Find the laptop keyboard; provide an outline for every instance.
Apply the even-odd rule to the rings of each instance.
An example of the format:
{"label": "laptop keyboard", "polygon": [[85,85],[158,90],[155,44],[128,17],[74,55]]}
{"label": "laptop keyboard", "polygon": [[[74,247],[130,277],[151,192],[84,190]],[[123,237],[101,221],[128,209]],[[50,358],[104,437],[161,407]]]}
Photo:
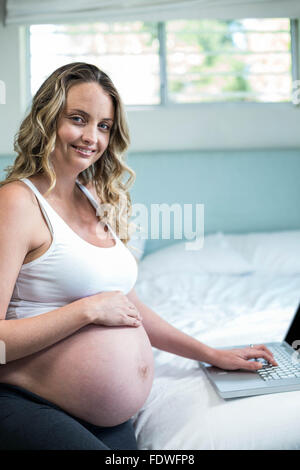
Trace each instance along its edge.
{"label": "laptop keyboard", "polygon": [[275,359],[279,366],[273,366],[268,363],[264,360],[262,369],[257,371],[260,377],[265,381],[285,379],[292,378],[300,378],[300,357],[295,359],[295,361],[292,360],[291,354],[287,352],[284,348],[278,345],[267,348],[272,352]]}

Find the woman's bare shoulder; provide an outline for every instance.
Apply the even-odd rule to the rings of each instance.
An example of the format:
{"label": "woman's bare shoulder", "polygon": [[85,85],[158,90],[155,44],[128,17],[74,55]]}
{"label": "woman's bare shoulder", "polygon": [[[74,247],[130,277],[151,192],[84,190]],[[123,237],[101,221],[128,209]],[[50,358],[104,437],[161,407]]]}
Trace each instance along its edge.
{"label": "woman's bare shoulder", "polygon": [[35,197],[32,191],[24,182],[20,181],[14,181],[3,185],[0,189],[0,207],[8,207],[11,209],[15,208],[16,210],[20,209],[31,208],[34,203],[36,206]]}
{"label": "woman's bare shoulder", "polygon": [[1,186],[0,191],[0,238],[2,245],[8,247],[9,251],[13,242],[16,250],[16,245],[22,252],[22,256],[24,257],[40,232],[38,222],[38,218],[37,203],[33,199],[30,188],[24,183],[20,181],[14,181]]}

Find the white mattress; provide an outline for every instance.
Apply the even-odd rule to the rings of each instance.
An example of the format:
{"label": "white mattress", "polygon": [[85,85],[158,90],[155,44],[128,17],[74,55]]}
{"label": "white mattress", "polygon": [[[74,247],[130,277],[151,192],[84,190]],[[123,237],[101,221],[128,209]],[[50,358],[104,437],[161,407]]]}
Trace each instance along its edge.
{"label": "white mattress", "polygon": [[[249,252],[249,238],[240,236],[236,239],[219,234],[207,241],[206,248],[216,255],[221,244],[233,257],[238,251],[240,257],[244,256],[239,273],[236,258],[234,272],[231,272],[229,260],[222,259],[222,266],[218,265],[219,255],[215,259],[213,265],[202,263],[204,253],[187,255],[182,243],[148,256],[140,264],[140,276],[135,288],[141,300],[173,325],[203,342],[216,347],[274,341],[281,341],[300,300],[300,269],[298,273],[297,259],[300,255],[300,232],[297,233],[299,246],[292,246],[293,254],[290,264],[285,266],[285,271],[254,267]],[[183,450],[194,449],[300,449],[300,391],[273,394],[225,401],[219,397],[196,362],[154,349],[155,365],[155,377],[151,393],[144,406],[133,418],[139,448],[156,450],[171,449]],[[265,240],[277,257],[276,250],[269,241],[274,239],[271,234]],[[247,257],[243,253],[243,241],[247,242]],[[280,238],[279,252],[282,256],[283,242]],[[290,250],[288,241],[289,233],[285,249]],[[263,249],[264,259],[267,253]]]}

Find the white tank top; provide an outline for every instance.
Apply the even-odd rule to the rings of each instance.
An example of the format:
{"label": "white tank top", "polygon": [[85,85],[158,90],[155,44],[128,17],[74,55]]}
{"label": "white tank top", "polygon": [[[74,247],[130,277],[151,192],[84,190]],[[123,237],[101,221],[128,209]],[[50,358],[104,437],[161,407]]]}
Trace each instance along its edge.
{"label": "white tank top", "polygon": [[[23,177],[22,181],[30,187],[36,196],[46,220],[52,236],[52,242],[50,247],[43,255],[21,267],[6,314],[6,319],[15,319],[29,317],[50,311],[84,297],[90,296],[101,292],[119,290],[126,294],[134,287],[137,277],[137,264],[134,257],[108,224],[107,225],[115,241],[114,246],[106,248],[98,247],[86,241],[76,234],[51,206],[29,179]],[[86,195],[95,209],[97,210],[98,204],[89,191],[80,182],[76,181],[79,187]]]}

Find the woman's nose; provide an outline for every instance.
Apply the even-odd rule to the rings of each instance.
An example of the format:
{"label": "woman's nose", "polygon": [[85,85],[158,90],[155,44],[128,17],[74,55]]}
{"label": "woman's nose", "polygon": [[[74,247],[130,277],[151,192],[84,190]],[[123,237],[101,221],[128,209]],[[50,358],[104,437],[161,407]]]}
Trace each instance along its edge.
{"label": "woman's nose", "polygon": [[83,132],[82,137],[83,141],[87,143],[92,144],[96,143],[97,137],[97,128],[96,128],[93,126],[85,126]]}

